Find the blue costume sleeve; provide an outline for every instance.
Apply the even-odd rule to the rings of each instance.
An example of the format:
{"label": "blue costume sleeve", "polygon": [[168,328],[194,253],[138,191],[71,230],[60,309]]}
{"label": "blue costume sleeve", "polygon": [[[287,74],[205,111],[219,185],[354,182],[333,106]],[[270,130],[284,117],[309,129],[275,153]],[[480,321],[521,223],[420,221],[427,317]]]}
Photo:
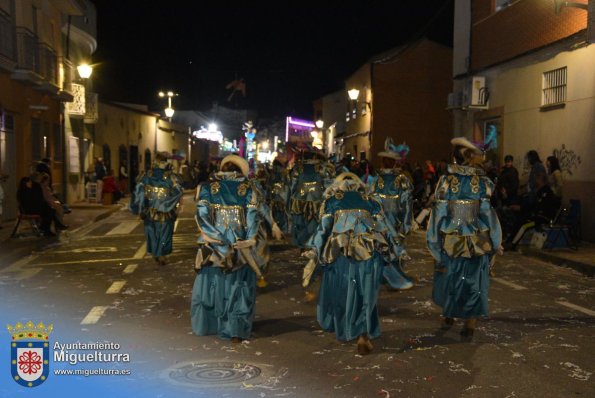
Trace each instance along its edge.
{"label": "blue costume sleeve", "polygon": [[144,195],[144,178],[138,181],[135,188],[134,197],[134,201],[130,203],[130,209],[133,214],[137,215],[143,212],[145,198]]}
{"label": "blue costume sleeve", "polygon": [[321,215],[319,224],[316,231],[308,241],[305,246],[309,248],[314,249],[319,260],[322,258],[322,252],[326,244],[327,240],[331,233],[333,228],[334,218],[329,205],[325,199],[321,207],[325,211]]}
{"label": "blue costume sleeve", "polygon": [[406,236],[410,232],[412,223],[412,186],[408,181],[407,185],[407,189],[403,191],[400,196],[400,200],[401,204],[400,208],[403,213],[403,222],[401,225],[399,232]]}
{"label": "blue costume sleeve", "polygon": [[211,224],[210,213],[210,190],[208,184],[202,184],[197,204],[197,208],[196,219],[201,230],[205,234],[211,239],[222,243],[223,244],[228,243],[224,236]]}
{"label": "blue costume sleeve", "polygon": [[443,247],[442,238],[440,232],[441,226],[444,221],[447,214],[447,208],[448,204],[446,200],[436,200],[430,214],[426,237],[427,239],[427,245],[431,254],[437,261],[441,261],[442,245]]}
{"label": "blue costume sleeve", "polygon": [[399,238],[398,240],[398,232],[395,230],[393,225],[389,221],[388,223],[386,219],[380,203],[378,203],[379,207],[378,211],[375,214],[375,218],[377,225],[378,231],[385,231],[386,238],[390,244],[393,253],[398,259],[402,256],[404,248],[403,247]]}
{"label": "blue costume sleeve", "polygon": [[494,190],[494,184],[487,178],[485,179],[486,187],[486,194],[484,198],[482,198],[480,205],[480,212],[479,217],[481,221],[489,227],[490,232],[489,232],[494,252],[498,249],[502,243],[502,232],[500,223],[495,210],[491,205],[490,200],[491,195]]}
{"label": "blue costume sleeve", "polygon": [[257,190],[253,188],[248,193],[248,203],[246,213],[246,235],[245,239],[247,240],[256,238],[262,217],[262,215],[266,213],[266,211],[263,206],[263,203]]}
{"label": "blue costume sleeve", "polygon": [[426,236],[428,249],[436,261],[441,261],[443,243],[440,232],[442,225],[445,221],[448,213],[448,203],[445,199],[446,190],[448,186],[446,176],[441,176],[436,186],[436,190],[434,195],[435,201],[429,217],[429,219]]}

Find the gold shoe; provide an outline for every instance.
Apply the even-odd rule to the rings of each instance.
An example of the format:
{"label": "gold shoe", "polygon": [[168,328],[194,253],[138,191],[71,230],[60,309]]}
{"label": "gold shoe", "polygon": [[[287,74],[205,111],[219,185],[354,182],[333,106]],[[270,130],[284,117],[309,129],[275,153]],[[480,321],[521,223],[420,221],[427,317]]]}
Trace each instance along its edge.
{"label": "gold shoe", "polygon": [[359,355],[367,355],[371,353],[373,349],[373,346],[371,342],[367,337],[362,335],[358,338],[357,347],[357,351]]}
{"label": "gold shoe", "polygon": [[317,298],[317,294],[313,292],[309,291],[305,293],[305,301],[310,304],[316,303]]}
{"label": "gold shoe", "polygon": [[465,325],[462,331],[461,332],[461,336],[462,336],[469,339],[473,337],[474,331],[476,327],[476,323],[477,321],[475,318],[465,319]]}

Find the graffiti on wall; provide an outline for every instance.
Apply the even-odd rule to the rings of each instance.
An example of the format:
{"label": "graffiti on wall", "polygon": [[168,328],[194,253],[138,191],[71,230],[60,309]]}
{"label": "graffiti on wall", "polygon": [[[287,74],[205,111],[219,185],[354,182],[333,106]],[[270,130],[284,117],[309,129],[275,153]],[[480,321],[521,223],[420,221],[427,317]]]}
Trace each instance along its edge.
{"label": "graffiti on wall", "polygon": [[558,158],[561,170],[568,173],[569,175],[573,175],[573,171],[576,170],[581,163],[581,158],[575,151],[570,149],[566,149],[565,144],[562,144],[561,148],[557,148],[553,150],[553,155]]}

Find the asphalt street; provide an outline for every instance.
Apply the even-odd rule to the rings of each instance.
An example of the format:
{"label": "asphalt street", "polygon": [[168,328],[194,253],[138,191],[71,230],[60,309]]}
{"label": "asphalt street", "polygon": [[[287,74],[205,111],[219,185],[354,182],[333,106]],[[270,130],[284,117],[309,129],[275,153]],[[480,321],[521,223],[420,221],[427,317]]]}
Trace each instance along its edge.
{"label": "asphalt street", "polygon": [[[375,349],[369,356],[357,356],[355,342],[341,343],[317,325],[315,305],[305,303],[300,277],[305,260],[299,256],[299,250],[285,242],[271,242],[272,257],[267,286],[258,293],[252,340],[235,345],[214,336],[200,337],[192,333],[189,317],[191,291],[195,276],[192,266],[196,252],[196,229],[193,198],[188,194],[175,228],[174,251],[167,266],[158,266],[145,251],[142,222],[124,209],[101,221],[67,233],[54,241],[31,244],[3,242],[0,257],[0,317],[3,324],[31,321],[55,324],[50,341],[71,342],[109,341],[121,344],[120,352],[130,353],[130,362],[108,365],[131,370],[130,376],[52,376],[35,391],[50,397],[57,388],[67,397],[70,385],[109,396],[184,397],[442,397],[595,397],[595,306],[593,300],[595,280],[570,270],[508,252],[497,260],[490,286],[490,317],[480,321],[472,342],[463,341],[459,335],[462,323],[445,332],[440,330],[440,310],[431,300],[433,262],[425,246],[424,230],[413,232],[406,241],[411,259],[405,270],[416,279],[413,289],[395,292],[382,287],[379,299],[382,335],[374,341]],[[7,362],[9,333],[1,340],[0,397],[34,396],[11,380]],[[69,364],[52,364],[56,369]]]}

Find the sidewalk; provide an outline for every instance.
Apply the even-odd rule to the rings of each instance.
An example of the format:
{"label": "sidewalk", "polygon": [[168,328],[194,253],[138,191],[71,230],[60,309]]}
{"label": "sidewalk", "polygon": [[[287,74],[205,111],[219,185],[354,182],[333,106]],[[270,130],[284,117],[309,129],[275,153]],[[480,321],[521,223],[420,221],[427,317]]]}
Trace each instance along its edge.
{"label": "sidewalk", "polygon": [[526,256],[535,258],[560,266],[571,268],[587,276],[591,277],[595,276],[595,244],[588,242],[581,242],[577,251],[569,249],[555,249],[551,250],[537,249],[526,246],[519,247],[519,252]]}
{"label": "sidewalk", "polygon": [[[64,223],[69,226],[67,232],[72,233],[88,225],[108,217],[115,212],[128,206],[129,196],[120,200],[117,204],[105,206],[99,203],[77,202],[70,205],[72,213],[64,215]],[[8,241],[16,223],[16,220],[3,221],[0,231],[0,242]],[[22,221],[19,231],[29,231],[29,226],[28,221]],[[34,238],[38,240],[43,238]]]}

